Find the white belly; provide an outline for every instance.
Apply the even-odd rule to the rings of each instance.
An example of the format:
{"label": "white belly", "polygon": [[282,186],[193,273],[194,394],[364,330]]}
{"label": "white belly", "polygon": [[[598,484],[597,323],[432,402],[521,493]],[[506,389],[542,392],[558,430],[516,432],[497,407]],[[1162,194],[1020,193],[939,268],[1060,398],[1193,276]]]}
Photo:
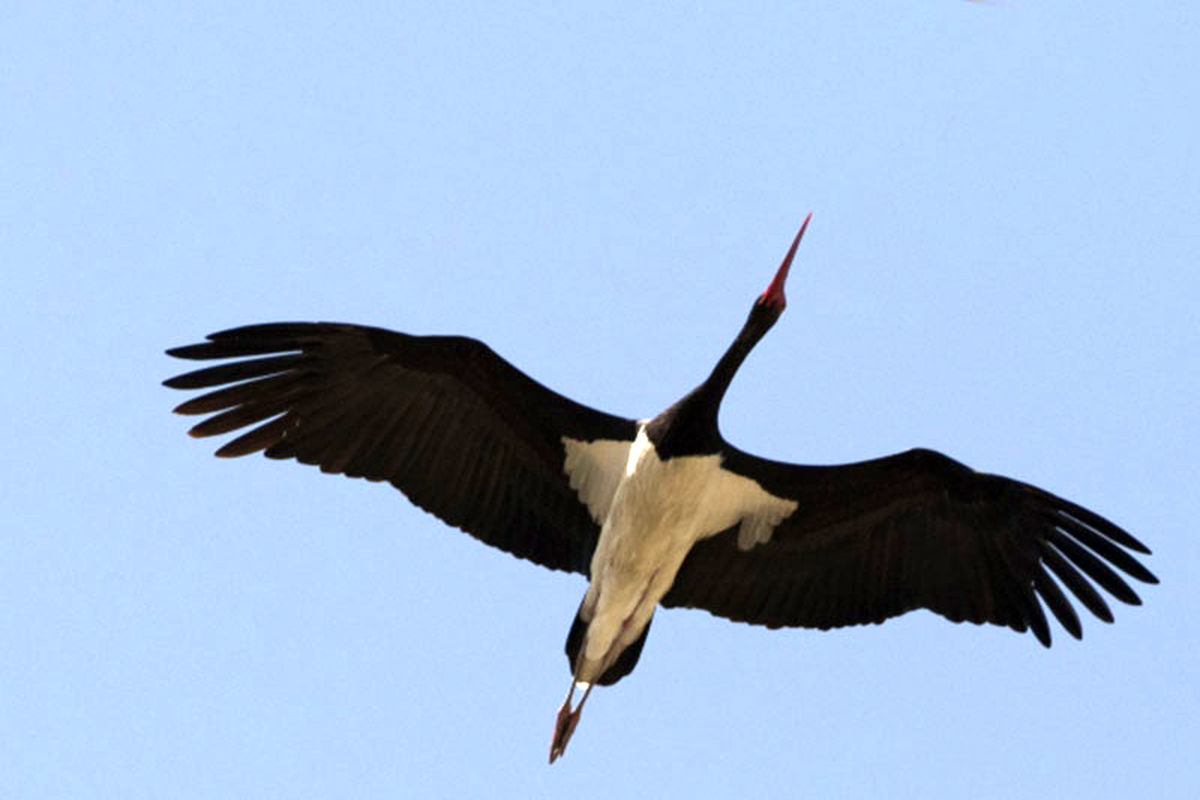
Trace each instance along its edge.
{"label": "white belly", "polygon": [[566,440],[568,456],[566,466],[572,484],[603,527],[591,564],[591,580],[580,614],[589,625],[575,674],[578,681],[593,682],[643,631],[663,595],[667,592],[693,543],[742,522],[742,532],[753,531],[755,540],[765,541],[776,524],[795,509],[796,502],[773,497],[752,480],[721,469],[718,455],[677,457],[662,462],[642,427],[632,444],[605,442],[582,443]]}

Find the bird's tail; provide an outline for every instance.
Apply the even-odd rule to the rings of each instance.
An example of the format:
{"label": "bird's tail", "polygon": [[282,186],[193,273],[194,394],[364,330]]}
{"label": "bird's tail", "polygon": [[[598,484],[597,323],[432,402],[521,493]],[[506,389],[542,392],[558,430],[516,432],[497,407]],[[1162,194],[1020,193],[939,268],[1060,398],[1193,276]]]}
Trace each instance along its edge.
{"label": "bird's tail", "polygon": [[[614,661],[595,682],[598,685],[606,686],[614,684],[633,670],[637,663],[644,645],[652,622],[652,617],[638,638],[620,653]],[[582,603],[567,636],[565,650],[572,673],[577,674],[577,661],[586,638],[589,622],[582,617]]]}

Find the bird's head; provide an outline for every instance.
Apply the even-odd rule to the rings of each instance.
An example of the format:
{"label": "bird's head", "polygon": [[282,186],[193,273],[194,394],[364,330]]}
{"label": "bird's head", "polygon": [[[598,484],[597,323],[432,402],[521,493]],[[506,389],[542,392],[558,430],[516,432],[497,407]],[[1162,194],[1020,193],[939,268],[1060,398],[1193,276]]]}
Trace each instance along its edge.
{"label": "bird's head", "polygon": [[751,320],[758,319],[765,321],[765,327],[770,327],[782,313],[786,306],[786,299],[784,289],[789,270],[800,242],[812,217],[811,211],[806,217],[801,226],[775,275],[763,293],[757,298],[751,311]]}

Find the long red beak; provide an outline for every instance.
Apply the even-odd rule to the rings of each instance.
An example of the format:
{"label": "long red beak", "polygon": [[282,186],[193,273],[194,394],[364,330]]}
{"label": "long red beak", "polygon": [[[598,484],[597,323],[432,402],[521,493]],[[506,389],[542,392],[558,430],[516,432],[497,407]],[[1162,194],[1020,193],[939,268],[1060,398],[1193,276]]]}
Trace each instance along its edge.
{"label": "long red beak", "polygon": [[811,211],[804,220],[774,277],[760,298],[761,301],[777,307],[780,312],[786,307],[786,300],[784,292],[784,286],[791,265],[800,242],[812,217]]}

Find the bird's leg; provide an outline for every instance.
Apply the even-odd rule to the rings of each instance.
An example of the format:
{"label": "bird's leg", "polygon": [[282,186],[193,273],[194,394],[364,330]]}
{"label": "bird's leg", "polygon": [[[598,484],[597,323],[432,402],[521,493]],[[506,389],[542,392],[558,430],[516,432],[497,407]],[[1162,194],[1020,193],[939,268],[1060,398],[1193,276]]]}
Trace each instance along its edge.
{"label": "bird's leg", "polygon": [[570,705],[576,688],[576,682],[572,680],[570,688],[564,702],[558,711],[553,732],[549,756],[549,760],[551,764],[564,753],[568,742],[579,721],[583,706],[590,694],[593,685],[589,683],[583,684],[585,687],[582,698],[573,710]]}

